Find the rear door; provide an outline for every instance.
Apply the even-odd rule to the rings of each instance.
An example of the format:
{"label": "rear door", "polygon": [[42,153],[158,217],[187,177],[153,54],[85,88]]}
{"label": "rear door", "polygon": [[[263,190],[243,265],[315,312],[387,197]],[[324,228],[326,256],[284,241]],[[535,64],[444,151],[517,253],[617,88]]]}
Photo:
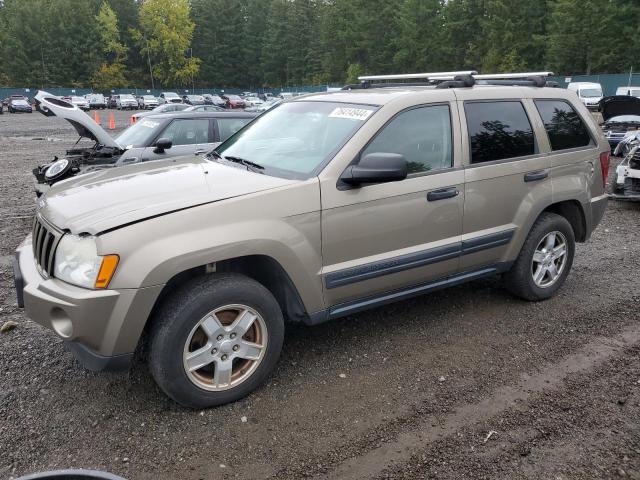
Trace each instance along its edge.
{"label": "rear door", "polygon": [[[151,146],[145,148],[142,157],[142,161],[156,160],[164,158],[186,155],[191,155],[197,152],[206,151],[213,137],[213,127],[209,118],[193,118],[187,119],[179,118],[171,121],[156,137]],[[155,152],[155,141],[161,138],[164,138],[172,141],[172,147],[160,153]]]}
{"label": "rear door", "polygon": [[228,118],[230,117],[220,118],[220,117],[215,119],[216,124],[216,128],[215,137],[216,142],[223,142],[242,128],[253,119],[251,118]]}
{"label": "rear door", "polygon": [[459,102],[463,128],[467,132],[465,145],[465,196],[462,235],[461,270],[473,270],[487,266],[505,267],[508,261],[515,259],[540,206],[550,204],[552,200],[552,189],[549,169],[550,165],[546,138],[541,140],[535,132],[540,132],[540,123],[531,100],[527,99],[506,100],[498,98],[486,100],[468,100]]}

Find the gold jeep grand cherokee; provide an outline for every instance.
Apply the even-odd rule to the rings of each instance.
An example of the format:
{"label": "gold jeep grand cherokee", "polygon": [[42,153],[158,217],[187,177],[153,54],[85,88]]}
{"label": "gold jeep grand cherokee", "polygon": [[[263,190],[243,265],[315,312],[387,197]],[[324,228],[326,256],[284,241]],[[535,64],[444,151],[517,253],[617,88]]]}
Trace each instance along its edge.
{"label": "gold jeep grand cherokee", "polygon": [[177,402],[197,409],[240,399],[260,385],[275,367],[283,344],[285,320],[312,325],[419,294],[501,273],[510,292],[532,302],[552,297],[563,284],[571,268],[577,242],[586,241],[603,216],[610,147],[589,113],[573,92],[553,87],[546,80],[548,73],[479,75],[474,72],[448,72],[433,74],[367,77],[339,92],[313,94],[287,101],[263,114],[205,156],[188,156],[85,174],[57,183],[39,201],[32,234],[19,246],[14,268],[19,301],[30,318],[55,332],[89,369],[126,368],[141,341],[148,343],[146,361],[158,385]]}

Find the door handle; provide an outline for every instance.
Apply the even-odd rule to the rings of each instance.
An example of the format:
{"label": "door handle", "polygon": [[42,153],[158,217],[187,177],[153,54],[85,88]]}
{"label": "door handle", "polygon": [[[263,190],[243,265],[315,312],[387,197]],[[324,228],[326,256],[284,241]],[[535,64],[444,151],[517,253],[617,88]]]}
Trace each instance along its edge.
{"label": "door handle", "polygon": [[431,202],[432,201],[436,201],[455,197],[459,194],[459,190],[455,187],[446,188],[432,191],[427,193],[427,200]]}
{"label": "door handle", "polygon": [[548,170],[539,170],[541,171],[530,172],[525,174],[524,177],[524,182],[532,182],[542,180],[547,178],[549,173]]}
{"label": "door handle", "polygon": [[199,155],[207,153],[207,150],[198,150],[194,152],[195,155]]}

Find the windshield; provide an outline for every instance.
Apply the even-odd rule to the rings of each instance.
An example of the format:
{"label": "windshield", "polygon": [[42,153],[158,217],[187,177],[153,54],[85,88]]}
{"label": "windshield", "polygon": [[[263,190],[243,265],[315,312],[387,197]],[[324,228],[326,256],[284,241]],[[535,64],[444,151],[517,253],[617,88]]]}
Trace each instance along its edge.
{"label": "windshield", "polygon": [[291,178],[307,178],[326,161],[330,159],[375,110],[373,106],[327,102],[306,102],[285,103],[265,113],[216,149],[219,154],[226,157],[237,157],[257,164],[264,168],[264,173]]}
{"label": "windshield", "polygon": [[120,94],[120,99],[123,100],[135,100],[133,96],[134,95],[128,94],[122,94],[121,96]]}
{"label": "windshield", "polygon": [[27,106],[28,104],[29,103],[25,100],[21,99],[13,99],[12,102],[14,105]]}
{"label": "windshield", "polygon": [[640,90],[636,89],[634,89],[630,91],[630,95],[636,97],[640,97]]}
{"label": "windshield", "polygon": [[127,149],[137,147],[145,147],[151,137],[155,136],[162,124],[161,121],[145,118],[124,130],[115,140],[122,148]]}
{"label": "windshield", "polygon": [[231,100],[242,100],[239,96],[235,95],[227,95],[227,98]]}
{"label": "windshield", "polygon": [[143,99],[148,100],[154,100],[155,98],[154,96],[150,95],[145,95],[144,94]]}
{"label": "windshield", "polygon": [[170,92],[166,92],[163,94],[165,98],[179,98],[177,94],[175,93]]}
{"label": "windshield", "polygon": [[585,89],[580,89],[580,96],[584,98],[591,98],[602,97],[602,91],[601,89],[593,88],[587,88]]}

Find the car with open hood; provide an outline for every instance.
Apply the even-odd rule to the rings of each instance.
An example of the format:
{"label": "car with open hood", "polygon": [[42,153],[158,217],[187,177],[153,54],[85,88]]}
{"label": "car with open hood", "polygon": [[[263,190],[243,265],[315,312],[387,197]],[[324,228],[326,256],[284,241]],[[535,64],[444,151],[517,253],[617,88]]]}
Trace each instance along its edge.
{"label": "car with open hood", "polygon": [[[461,283],[501,274],[509,291],[530,302],[550,299],[568,278],[578,243],[587,241],[605,213],[610,148],[593,117],[574,94],[546,83],[550,72],[474,76],[474,72],[382,76],[384,80],[417,79],[421,85],[376,84],[370,76],[340,92],[312,94],[287,101],[263,113],[208,154],[132,164],[116,169],[105,169],[56,183],[37,203],[32,233],[18,248],[14,269],[18,301],[30,318],[54,332],[84,365],[94,369],[124,369],[137,351],[160,388],[180,404],[198,409],[241,399],[262,384],[276,366],[285,340],[285,320],[313,325]],[[591,293],[582,281],[571,286]]]}
{"label": "car with open hood", "polygon": [[599,109],[602,115],[603,121],[601,126],[610,145],[613,150],[624,137],[640,128],[640,98],[628,95],[617,95],[603,98],[600,102]]}
{"label": "car with open hood", "polygon": [[256,114],[240,112],[178,112],[153,115],[139,121],[126,129],[114,138],[75,105],[40,90],[35,97],[36,109],[47,116],[57,116],[66,120],[75,128],[81,138],[89,139],[95,143],[89,146],[77,146],[67,151],[62,158],[54,157],[52,162],[38,166],[33,171],[36,181],[36,191],[39,196],[52,185],[65,179],[84,173],[136,163],[162,159],[184,155],[205,153],[240,129],[253,118]]}

